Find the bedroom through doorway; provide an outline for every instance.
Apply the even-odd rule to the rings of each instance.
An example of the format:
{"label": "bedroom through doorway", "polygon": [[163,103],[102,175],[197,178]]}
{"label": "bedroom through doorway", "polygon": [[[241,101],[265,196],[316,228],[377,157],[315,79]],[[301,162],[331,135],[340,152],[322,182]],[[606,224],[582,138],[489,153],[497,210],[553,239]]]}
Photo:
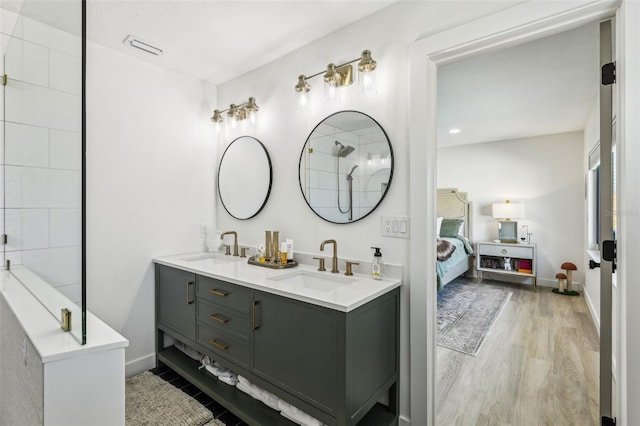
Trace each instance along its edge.
{"label": "bedroom through doorway", "polygon": [[[598,99],[598,21],[567,31],[514,46],[477,54],[438,67],[438,132],[437,171],[439,240],[463,240],[463,245],[452,252],[465,250],[464,239],[475,253],[464,256],[451,265],[438,258],[438,319],[435,408],[437,425],[489,423],[525,424],[532,419],[559,424],[599,424],[599,337],[583,287],[590,273],[583,269],[588,227],[585,175],[589,173],[587,157],[597,141]],[[511,218],[517,223],[517,243],[497,242],[499,217],[494,217],[493,204],[503,204],[508,200],[523,207],[518,217]],[[576,264],[572,282],[581,295],[573,297],[551,293],[564,262]],[[496,256],[482,257],[482,266],[476,259],[480,242],[482,252],[496,250]],[[448,247],[439,243],[438,256],[446,257]],[[477,266],[484,270],[496,268],[478,277]],[[450,207],[452,197],[459,200],[459,207]],[[513,258],[500,254],[500,249],[514,254]]]}

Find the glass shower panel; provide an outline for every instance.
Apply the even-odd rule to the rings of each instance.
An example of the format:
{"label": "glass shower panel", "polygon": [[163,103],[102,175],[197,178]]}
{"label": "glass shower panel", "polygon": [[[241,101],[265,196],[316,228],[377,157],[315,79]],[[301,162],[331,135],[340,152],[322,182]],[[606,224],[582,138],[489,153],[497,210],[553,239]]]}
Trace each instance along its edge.
{"label": "glass shower panel", "polygon": [[71,311],[71,333],[83,344],[86,339],[85,310],[83,292],[83,90],[83,0],[45,2],[37,0],[24,0],[19,8],[12,2],[2,3],[3,32],[6,23],[13,24],[13,32],[3,36],[4,70],[4,130],[2,164],[4,184],[3,201],[4,268],[9,269],[60,321],[62,308]]}

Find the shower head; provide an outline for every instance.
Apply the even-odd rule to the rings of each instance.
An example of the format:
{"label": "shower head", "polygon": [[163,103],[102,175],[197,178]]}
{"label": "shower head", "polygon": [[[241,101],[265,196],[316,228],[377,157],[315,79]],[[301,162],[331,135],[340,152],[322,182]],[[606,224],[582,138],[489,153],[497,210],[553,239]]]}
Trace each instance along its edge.
{"label": "shower head", "polygon": [[359,165],[355,165],[348,174],[347,177],[347,178],[351,178],[353,173],[358,166]]}
{"label": "shower head", "polygon": [[346,157],[355,150],[355,148],[351,146],[348,145],[346,146],[341,143],[337,141],[335,141],[335,145],[337,146],[339,145],[338,151],[336,152],[336,156],[341,157]]}

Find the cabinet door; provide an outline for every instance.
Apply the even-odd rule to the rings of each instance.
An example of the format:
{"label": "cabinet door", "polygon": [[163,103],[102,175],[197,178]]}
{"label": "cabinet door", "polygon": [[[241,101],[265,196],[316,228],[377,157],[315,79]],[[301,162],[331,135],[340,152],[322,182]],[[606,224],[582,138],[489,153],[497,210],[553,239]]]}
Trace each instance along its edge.
{"label": "cabinet door", "polygon": [[157,305],[158,313],[158,322],[163,325],[167,326],[195,342],[196,334],[195,274],[160,265],[157,270],[158,276],[158,301]]}
{"label": "cabinet door", "polygon": [[288,391],[330,413],[335,411],[339,380],[337,364],[338,341],[336,332],[338,312],[310,304],[256,291],[255,298],[254,341],[253,364],[254,373],[266,379]]}

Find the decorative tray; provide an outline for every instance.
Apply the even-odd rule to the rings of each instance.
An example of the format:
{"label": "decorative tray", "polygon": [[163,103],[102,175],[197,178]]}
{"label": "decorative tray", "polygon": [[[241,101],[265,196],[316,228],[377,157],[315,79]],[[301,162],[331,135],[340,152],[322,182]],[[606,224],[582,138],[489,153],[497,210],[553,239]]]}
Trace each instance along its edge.
{"label": "decorative tray", "polygon": [[272,263],[267,261],[263,262],[258,261],[253,258],[248,258],[248,264],[258,266],[265,267],[273,269],[281,269],[290,268],[298,266],[298,262],[294,260],[287,260],[287,264],[281,264],[280,262]]}

